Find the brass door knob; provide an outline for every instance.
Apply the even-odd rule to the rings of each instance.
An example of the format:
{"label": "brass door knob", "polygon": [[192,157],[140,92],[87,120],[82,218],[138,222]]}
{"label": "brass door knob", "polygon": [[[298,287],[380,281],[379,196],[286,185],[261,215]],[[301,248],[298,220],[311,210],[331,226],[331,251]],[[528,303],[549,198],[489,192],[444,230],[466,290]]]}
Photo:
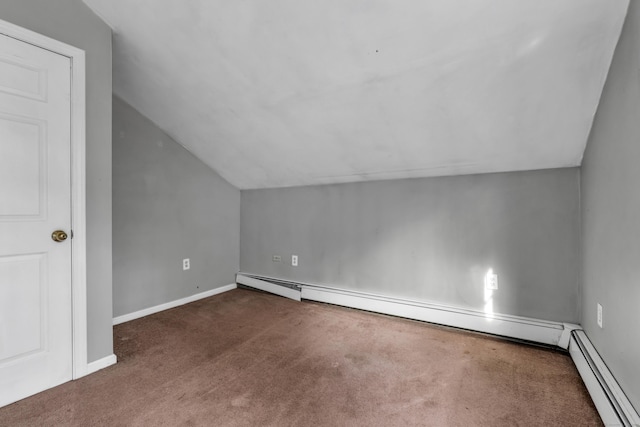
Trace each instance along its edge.
{"label": "brass door knob", "polygon": [[51,236],[53,241],[57,242],[61,242],[66,240],[68,236],[64,231],[60,230],[57,230],[53,232]]}

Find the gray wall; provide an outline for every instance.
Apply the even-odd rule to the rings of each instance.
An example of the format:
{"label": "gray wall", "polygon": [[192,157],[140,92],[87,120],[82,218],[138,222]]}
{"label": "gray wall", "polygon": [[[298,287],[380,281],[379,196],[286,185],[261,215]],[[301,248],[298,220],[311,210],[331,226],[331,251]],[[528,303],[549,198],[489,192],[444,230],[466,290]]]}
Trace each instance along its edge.
{"label": "gray wall", "polygon": [[111,229],[112,225],[111,206],[111,100],[111,29],[79,0],[1,0],[0,5],[0,19],[4,20],[69,44],[86,51],[87,69],[87,149],[86,157],[87,177],[87,247],[88,353],[88,362],[113,354],[112,331],[112,242]]}
{"label": "gray wall", "polygon": [[[582,166],[583,276],[583,307],[582,324],[588,336],[636,408],[640,411],[640,328],[640,215],[640,88],[639,80],[640,62],[640,2],[632,1],[594,123]],[[596,303],[603,305],[603,329],[596,325]]]}
{"label": "gray wall", "polygon": [[[499,274],[499,288],[494,297],[494,312],[559,321],[577,322],[579,317],[578,279],[579,263],[579,170],[573,168],[540,171],[374,182],[291,188],[242,191],[241,210],[241,271],[344,288],[482,310],[484,306],[483,278],[489,267]],[[291,254],[299,255],[299,267],[291,267]],[[272,262],[272,255],[282,255],[283,263]]]}
{"label": "gray wall", "polygon": [[[124,101],[114,96],[113,105],[113,205],[114,285],[113,294],[114,316],[119,316],[233,283],[238,270],[239,242],[240,192]],[[182,271],[182,258],[190,258],[191,270]]]}

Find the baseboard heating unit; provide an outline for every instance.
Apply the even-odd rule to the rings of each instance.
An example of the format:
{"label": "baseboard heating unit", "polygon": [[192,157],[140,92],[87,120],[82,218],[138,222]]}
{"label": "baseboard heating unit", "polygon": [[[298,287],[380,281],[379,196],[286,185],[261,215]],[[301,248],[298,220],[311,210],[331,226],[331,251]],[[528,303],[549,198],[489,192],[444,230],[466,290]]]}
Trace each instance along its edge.
{"label": "baseboard heating unit", "polygon": [[586,386],[603,421],[606,426],[640,426],[640,417],[605,364],[583,330],[574,330],[571,335],[569,350],[572,358]]}
{"label": "baseboard heating unit", "polygon": [[616,381],[579,325],[542,320],[480,311],[385,296],[324,286],[238,272],[235,283],[272,293],[298,301],[307,300],[326,303],[464,329],[558,347],[568,350],[588,390],[605,425],[610,426],[640,426],[640,418]]}
{"label": "baseboard heating unit", "polygon": [[298,301],[307,300],[332,304],[352,308],[464,329],[553,346],[557,346],[568,349],[571,330],[581,328],[576,325],[495,313],[488,314],[481,311],[411,300],[299,282],[244,273],[238,273],[236,277],[237,284],[246,286],[269,292]]}

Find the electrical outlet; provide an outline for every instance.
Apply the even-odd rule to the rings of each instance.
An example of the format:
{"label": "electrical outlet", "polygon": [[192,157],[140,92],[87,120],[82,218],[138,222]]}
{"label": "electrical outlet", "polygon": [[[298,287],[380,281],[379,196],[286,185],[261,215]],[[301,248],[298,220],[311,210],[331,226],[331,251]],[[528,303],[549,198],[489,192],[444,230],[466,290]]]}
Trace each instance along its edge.
{"label": "electrical outlet", "polygon": [[291,265],[294,266],[298,266],[298,256],[296,255],[292,255],[291,261]]}
{"label": "electrical outlet", "polygon": [[603,328],[603,308],[601,304],[599,302],[597,305],[597,323],[600,328]]}
{"label": "electrical outlet", "polygon": [[281,262],[281,256],[279,255],[273,255],[272,260],[274,262]]}
{"label": "electrical outlet", "polygon": [[190,259],[186,258],[188,259],[183,259],[183,270],[189,270],[190,268]]}
{"label": "electrical outlet", "polygon": [[497,290],[498,288],[498,278],[497,274],[493,273],[493,269],[490,269],[485,276],[484,281],[485,289],[488,290]]}

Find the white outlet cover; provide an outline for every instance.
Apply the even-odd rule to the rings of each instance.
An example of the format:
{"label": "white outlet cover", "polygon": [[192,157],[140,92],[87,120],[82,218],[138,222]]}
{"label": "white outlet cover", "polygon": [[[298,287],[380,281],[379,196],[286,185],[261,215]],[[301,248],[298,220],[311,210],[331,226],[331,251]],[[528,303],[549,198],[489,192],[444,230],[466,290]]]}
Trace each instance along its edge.
{"label": "white outlet cover", "polygon": [[292,266],[298,266],[298,256],[296,255],[292,255],[291,262]]}
{"label": "white outlet cover", "polygon": [[190,268],[190,259],[183,259],[183,270],[189,270]]}
{"label": "white outlet cover", "polygon": [[597,323],[600,328],[603,328],[603,309],[602,305],[598,303],[597,306]]}
{"label": "white outlet cover", "polygon": [[485,289],[488,290],[497,290],[498,288],[498,276],[490,269],[485,276],[484,281]]}

